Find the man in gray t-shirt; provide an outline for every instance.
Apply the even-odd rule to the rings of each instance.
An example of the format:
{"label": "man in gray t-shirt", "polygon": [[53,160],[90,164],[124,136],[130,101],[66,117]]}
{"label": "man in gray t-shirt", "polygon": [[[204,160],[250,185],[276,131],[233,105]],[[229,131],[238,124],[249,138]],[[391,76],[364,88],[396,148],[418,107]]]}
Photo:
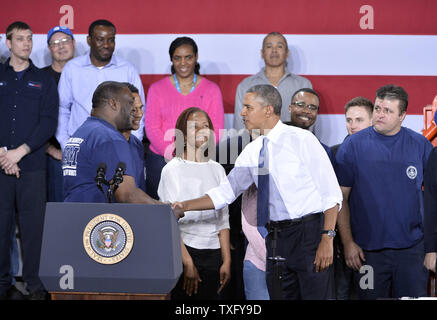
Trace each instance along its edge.
{"label": "man in gray t-shirt", "polygon": [[277,32],[271,32],[264,38],[261,53],[262,58],[265,62],[265,66],[261,71],[256,74],[246,78],[238,85],[235,98],[234,121],[234,128],[239,130],[245,128],[240,113],[243,107],[243,101],[246,91],[252,86],[260,84],[271,84],[278,90],[281,96],[283,106],[280,117],[282,121],[289,121],[290,117],[287,106],[291,103],[291,98],[294,92],[301,88],[312,88],[311,82],[306,78],[290,73],[285,64],[289,54],[288,43],[283,35]]}

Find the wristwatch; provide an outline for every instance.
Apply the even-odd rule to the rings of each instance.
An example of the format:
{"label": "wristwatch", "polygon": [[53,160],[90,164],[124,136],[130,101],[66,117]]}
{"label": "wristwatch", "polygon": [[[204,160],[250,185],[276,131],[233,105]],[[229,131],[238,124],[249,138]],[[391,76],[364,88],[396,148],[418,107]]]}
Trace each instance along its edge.
{"label": "wristwatch", "polygon": [[326,234],[329,236],[327,237],[333,238],[337,235],[336,234],[335,230],[323,230],[322,229],[321,234]]}

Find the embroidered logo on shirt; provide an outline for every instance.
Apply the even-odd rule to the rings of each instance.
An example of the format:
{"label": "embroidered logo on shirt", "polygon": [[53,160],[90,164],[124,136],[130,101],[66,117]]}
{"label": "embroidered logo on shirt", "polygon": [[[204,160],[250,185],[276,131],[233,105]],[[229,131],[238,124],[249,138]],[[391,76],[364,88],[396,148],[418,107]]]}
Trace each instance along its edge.
{"label": "embroidered logo on shirt", "polygon": [[417,171],[416,167],[412,166],[409,166],[406,171],[407,176],[411,179],[415,179],[417,175]]}
{"label": "embroidered logo on shirt", "polygon": [[28,87],[36,88],[40,89],[42,88],[42,84],[38,82],[30,81],[28,83]]}

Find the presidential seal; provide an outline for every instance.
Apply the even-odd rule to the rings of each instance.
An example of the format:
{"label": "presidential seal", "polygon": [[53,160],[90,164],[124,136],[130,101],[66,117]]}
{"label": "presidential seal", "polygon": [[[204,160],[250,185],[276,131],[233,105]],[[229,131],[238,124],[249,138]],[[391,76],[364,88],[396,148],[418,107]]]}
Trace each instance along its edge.
{"label": "presidential seal", "polygon": [[95,217],[86,225],[83,235],[83,243],[85,250],[92,260],[102,264],[114,264],[120,262],[128,256],[133,246],[134,239],[132,230],[129,224],[121,217],[114,214],[107,213]]}
{"label": "presidential seal", "polygon": [[413,179],[415,179],[417,175],[417,171],[416,167],[412,166],[410,166],[406,169],[406,173],[408,177],[408,178]]}

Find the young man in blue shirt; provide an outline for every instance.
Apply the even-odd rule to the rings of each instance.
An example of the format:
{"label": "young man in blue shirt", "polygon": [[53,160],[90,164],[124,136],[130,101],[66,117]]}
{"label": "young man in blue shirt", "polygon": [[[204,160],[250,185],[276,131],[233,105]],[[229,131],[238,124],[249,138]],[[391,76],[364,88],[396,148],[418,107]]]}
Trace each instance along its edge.
{"label": "young man in blue shirt", "polygon": [[10,51],[10,57],[5,64],[0,66],[0,108],[2,112],[0,119],[0,147],[5,147],[0,157],[0,184],[2,188],[0,195],[0,299],[9,297],[11,291],[10,258],[11,235],[14,229],[14,220],[16,210],[18,214],[23,252],[23,277],[30,295],[30,299],[46,299],[46,293],[43,285],[38,275],[46,199],[46,145],[50,137],[54,135],[56,129],[59,103],[59,99],[55,81],[50,75],[35,66],[29,58],[32,51],[32,31],[26,23],[20,22],[14,22],[6,29],[6,44]]}
{"label": "young man in blue shirt", "polygon": [[[397,298],[405,296],[414,297],[426,295],[428,275],[423,265],[425,256],[424,244],[423,203],[422,187],[424,170],[432,145],[425,137],[401,125],[406,115],[408,96],[403,88],[392,85],[386,85],[377,90],[372,121],[373,125],[354,134],[344,141],[336,155],[336,172],[343,194],[343,205],[338,217],[338,226],[344,247],[346,264],[355,270],[355,275],[359,297],[363,299],[372,299],[393,297]],[[368,266],[361,270],[364,263]]]}

